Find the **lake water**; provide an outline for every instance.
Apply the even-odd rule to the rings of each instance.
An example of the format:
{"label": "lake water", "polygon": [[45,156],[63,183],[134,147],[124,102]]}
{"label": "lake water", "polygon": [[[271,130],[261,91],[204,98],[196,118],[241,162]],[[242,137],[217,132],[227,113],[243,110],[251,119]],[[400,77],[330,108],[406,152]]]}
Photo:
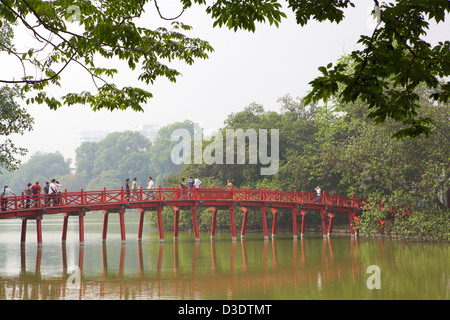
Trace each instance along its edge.
{"label": "lake water", "polygon": [[196,242],[193,233],[180,231],[178,241],[174,241],[172,232],[165,232],[165,241],[160,243],[157,231],[144,228],[144,236],[141,242],[137,242],[138,214],[127,213],[125,218],[127,242],[121,243],[118,215],[110,214],[107,241],[102,243],[101,238],[103,218],[102,213],[87,213],[85,220],[85,243],[81,247],[78,242],[78,218],[70,217],[66,245],[61,244],[62,215],[46,216],[42,219],[43,247],[37,247],[35,223],[31,219],[28,223],[26,246],[20,246],[21,220],[0,220],[0,300],[88,299],[184,299],[193,300],[230,299],[237,300],[246,299],[283,300],[306,299],[428,299],[449,300],[450,283],[448,244],[426,243],[358,238],[354,239],[347,235],[334,235],[329,239],[323,239],[321,234],[308,234],[302,239],[293,240],[291,233],[279,233],[276,238],[264,241],[263,233],[247,233],[244,240],[231,241],[231,233],[218,233],[212,242],[208,233],[200,233],[200,242]]}

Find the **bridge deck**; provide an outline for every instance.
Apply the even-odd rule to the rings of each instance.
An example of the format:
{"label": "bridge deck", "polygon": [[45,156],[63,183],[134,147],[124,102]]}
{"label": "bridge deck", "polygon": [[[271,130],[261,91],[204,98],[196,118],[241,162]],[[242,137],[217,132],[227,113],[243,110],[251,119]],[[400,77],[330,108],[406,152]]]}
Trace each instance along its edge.
{"label": "bridge deck", "polygon": [[[335,195],[322,193],[320,198],[313,192],[243,189],[222,189],[216,188],[205,189],[159,188],[155,189],[113,190],[66,192],[51,195],[45,194],[16,196],[2,199],[2,211],[0,215],[0,219],[22,218],[22,243],[25,242],[26,223],[28,219],[36,219],[38,238],[38,244],[42,245],[41,221],[45,215],[63,213],[64,217],[63,234],[62,240],[65,241],[68,217],[74,215],[79,217],[80,231],[80,244],[84,241],[83,221],[86,211],[104,211],[103,239],[106,240],[108,213],[119,213],[122,233],[122,241],[125,242],[124,215],[126,208],[138,208],[141,215],[138,238],[142,239],[142,230],[143,218],[145,211],[156,211],[158,216],[158,224],[161,241],[163,238],[163,230],[161,214],[165,206],[172,206],[175,211],[175,218],[174,235],[177,239],[178,231],[179,212],[180,208],[189,208],[192,212],[196,240],[199,240],[196,216],[196,211],[199,206],[207,206],[213,209],[213,218],[210,236],[214,238],[216,213],[217,209],[229,209],[231,226],[232,239],[236,239],[236,234],[234,222],[234,209],[239,206],[243,208],[244,214],[241,236],[245,236],[245,231],[248,212],[248,207],[256,207],[261,210],[265,238],[268,238],[266,212],[270,207],[274,215],[274,221],[272,225],[272,235],[275,236],[277,215],[279,208],[291,208],[293,217],[293,234],[297,238],[297,214],[299,210],[302,216],[302,235],[304,230],[305,214],[306,209],[319,210],[322,220],[322,226],[324,237],[331,233],[334,214],[348,214],[351,234],[354,235],[353,225],[357,217],[357,213],[366,203],[366,199],[351,196]],[[325,218],[329,217],[329,225],[327,230]]]}

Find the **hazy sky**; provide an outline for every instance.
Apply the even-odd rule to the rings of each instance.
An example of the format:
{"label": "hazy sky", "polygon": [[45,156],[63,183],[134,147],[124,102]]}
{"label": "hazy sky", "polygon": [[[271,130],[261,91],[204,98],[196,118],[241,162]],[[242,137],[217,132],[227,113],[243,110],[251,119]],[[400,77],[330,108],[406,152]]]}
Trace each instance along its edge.
{"label": "hazy sky", "polygon": [[[349,9],[343,22],[338,24],[310,22],[305,28],[297,25],[293,15],[287,8],[288,19],[284,19],[279,28],[267,25],[258,25],[255,33],[244,31],[235,32],[227,29],[212,28],[213,21],[205,12],[205,7],[190,8],[178,19],[194,28],[186,35],[209,41],[215,50],[207,60],[198,60],[191,66],[176,62],[173,66],[183,73],[174,84],[160,77],[154,85],[149,87],[137,81],[139,70],[131,71],[124,68],[114,77],[120,85],[139,85],[153,93],[154,97],[146,104],[144,114],[132,111],[102,111],[94,112],[87,106],[63,107],[55,112],[42,105],[28,105],[28,110],[35,120],[33,132],[14,138],[17,145],[29,148],[29,156],[38,151],[53,152],[58,150],[66,157],[75,158],[77,132],[86,130],[124,131],[140,124],[154,124],[161,126],[187,119],[197,122],[208,132],[223,127],[223,122],[229,114],[240,111],[253,102],[261,104],[268,110],[279,111],[278,98],[288,94],[295,98],[304,96],[309,89],[308,83],[319,74],[317,67],[325,65],[354,50],[361,34],[371,34],[373,26],[370,11],[374,5],[372,0],[357,1],[357,8]],[[63,90],[68,92],[86,88],[93,90],[86,74],[75,68],[70,68],[63,75]],[[144,27],[153,28],[163,24],[151,2],[146,8],[146,13],[140,22]],[[158,2],[162,12],[168,17],[177,15],[181,8],[176,0],[166,0]],[[437,39],[448,40],[448,22],[434,31]],[[0,56],[3,72],[7,69],[4,57]],[[26,41],[26,33],[15,33],[21,40]],[[47,89],[58,96],[59,90]]]}

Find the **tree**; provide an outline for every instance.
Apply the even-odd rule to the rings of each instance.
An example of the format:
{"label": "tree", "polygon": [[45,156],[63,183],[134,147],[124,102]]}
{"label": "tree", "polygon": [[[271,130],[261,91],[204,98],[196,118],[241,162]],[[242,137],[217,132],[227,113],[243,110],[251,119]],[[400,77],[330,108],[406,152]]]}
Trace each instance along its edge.
{"label": "tree", "polygon": [[[18,105],[15,100],[22,97],[18,86],[11,87],[7,86],[0,87],[0,135],[3,137],[7,137],[13,134],[22,134],[26,131],[32,131],[33,119],[26,111],[26,110]],[[27,149],[21,147],[17,147],[10,138],[6,139],[0,143],[0,168],[4,168],[9,171],[15,170],[21,162],[16,156],[25,156]],[[13,37],[13,31],[11,25],[7,23],[2,24],[0,19],[0,47],[10,45]]]}
{"label": "tree", "polygon": [[[332,63],[320,68],[322,75],[311,82],[312,90],[305,98],[306,103],[330,99],[339,93],[339,100],[343,103],[362,101],[370,111],[367,116],[377,123],[383,123],[387,118],[400,122],[403,126],[393,133],[393,137],[401,138],[407,136],[416,137],[422,134],[428,136],[431,132],[432,118],[418,115],[420,96],[415,92],[419,86],[425,84],[429,91],[429,98],[437,102],[445,103],[449,101],[450,93],[450,83],[447,78],[450,74],[450,41],[445,41],[433,46],[424,39],[430,26],[429,20],[439,23],[445,21],[445,16],[450,10],[450,0],[438,0],[434,1],[422,0],[400,1],[381,5],[375,0],[375,11],[379,19],[379,24],[370,36],[361,36],[359,42],[364,48],[360,50],[356,50],[351,53],[351,72],[349,72],[349,64],[342,60],[334,67]],[[327,19],[333,21],[334,13],[337,22],[344,17],[337,8],[342,7],[354,6],[353,2],[336,0],[332,1],[320,1],[290,1],[292,5],[298,2],[297,20],[302,24],[312,17],[320,21]]]}
{"label": "tree", "polygon": [[[54,109],[62,105],[88,104],[95,110],[105,108],[113,110],[129,108],[142,111],[142,105],[153,95],[144,88],[130,86],[121,88],[112,80],[117,71],[108,61],[103,64],[96,57],[100,56],[106,60],[115,58],[126,61],[130,70],[141,69],[137,79],[147,84],[153,83],[158,77],[165,77],[174,82],[180,73],[166,64],[176,59],[191,64],[197,59],[206,58],[213,49],[206,41],[188,37],[180,32],[189,32],[192,28],[177,20],[183,12],[195,4],[207,7],[205,11],[214,21],[214,26],[225,26],[229,29],[255,31],[257,22],[268,22],[277,26],[287,15],[283,12],[282,1],[272,0],[257,0],[241,1],[219,0],[210,5],[204,0],[178,0],[183,7],[178,17],[164,17],[159,10],[158,1],[153,0],[154,8],[163,20],[171,20],[170,30],[164,27],[153,30],[139,26],[138,22],[144,11],[149,9],[150,0],[105,0],[100,3],[89,1],[1,0],[0,17],[28,28],[37,41],[37,45],[26,51],[21,51],[10,45],[3,45],[1,49],[16,57],[23,66],[24,72],[20,80],[2,79],[3,83],[21,83],[25,92],[35,91],[29,102],[45,103]],[[433,46],[424,39],[430,27],[430,20],[441,24],[450,10],[450,2],[446,0],[407,0],[379,5],[378,1],[374,0],[374,11],[380,22],[370,37],[362,35],[358,43],[363,47],[350,53],[355,62],[353,72],[347,73],[346,63],[331,64],[319,68],[323,75],[311,81],[312,91],[306,98],[306,103],[329,99],[339,92],[339,86],[344,87],[339,96],[343,103],[363,100],[370,110],[369,117],[379,124],[390,118],[404,125],[394,136],[399,137],[429,134],[432,119],[418,116],[418,98],[413,90],[422,82],[430,89],[430,99],[441,102],[448,101],[450,94],[450,81],[444,79],[450,75],[450,41],[443,41]],[[348,0],[286,0],[287,6],[295,15],[298,24],[304,27],[310,20],[325,21],[339,23],[345,19],[345,10],[355,6],[355,2]],[[45,90],[51,84],[60,85],[63,73],[75,63],[85,70],[96,86],[96,91],[68,92],[60,99],[49,95]],[[41,51],[47,51],[45,58],[38,59]],[[28,63],[38,70],[27,71]],[[396,88],[388,86],[392,80]],[[80,23],[75,27],[74,17]]]}
{"label": "tree", "polygon": [[[13,44],[5,44],[0,48],[18,59],[24,70],[20,79],[2,79],[1,82],[21,84],[24,92],[36,91],[26,102],[46,103],[53,110],[63,105],[88,104],[95,110],[103,108],[111,110],[131,108],[137,111],[143,111],[142,106],[153,94],[142,88],[127,86],[121,88],[111,79],[118,72],[108,60],[114,58],[125,61],[130,69],[135,70],[139,65],[141,70],[137,78],[147,85],[154,82],[157,77],[165,77],[172,81],[181,73],[165,64],[176,59],[191,64],[198,58],[205,58],[212,49],[207,42],[194,38],[190,38],[181,33],[191,30],[189,26],[174,20],[168,29],[163,26],[154,30],[138,26],[139,19],[150,1],[146,0],[123,1],[125,0],[85,1],[59,0],[55,1],[33,0],[1,0],[0,17],[12,23],[16,23],[30,30],[36,41],[29,50],[16,49]],[[74,64],[85,70],[95,86],[96,91],[68,92],[60,99],[49,94],[45,89],[51,85],[60,86],[64,71]],[[99,57],[104,58],[104,63],[99,62]],[[159,11],[156,0],[155,5]]]}
{"label": "tree", "polygon": [[[95,158],[93,168],[94,175],[97,175],[105,171],[118,169],[122,164],[125,158],[134,153],[145,153],[149,151],[151,146],[150,141],[145,136],[138,132],[132,131],[125,131],[123,132],[117,132],[111,133],[104,139],[98,143],[98,148],[95,154]],[[122,166],[121,173],[127,173],[128,169],[138,170],[137,164],[130,160],[125,161],[132,166],[127,169]],[[140,165],[146,165],[148,164],[142,163]],[[127,177],[121,177],[124,179]]]}
{"label": "tree", "polygon": [[62,183],[64,189],[64,183],[61,178],[70,174],[70,161],[65,159],[58,151],[54,153],[37,153],[31,156],[29,160],[26,163],[22,164],[18,170],[2,175],[3,183],[7,183],[13,190],[17,191],[16,194],[20,194],[21,191],[25,189],[27,183],[34,183],[37,179],[43,187],[46,181],[50,181],[50,179],[54,178]]}

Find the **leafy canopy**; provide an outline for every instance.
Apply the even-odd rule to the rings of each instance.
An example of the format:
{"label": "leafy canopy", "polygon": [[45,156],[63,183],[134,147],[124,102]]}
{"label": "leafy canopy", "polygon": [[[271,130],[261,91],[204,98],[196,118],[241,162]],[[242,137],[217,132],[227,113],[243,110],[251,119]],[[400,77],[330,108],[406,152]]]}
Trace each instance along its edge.
{"label": "leafy canopy", "polygon": [[[212,17],[214,26],[226,27],[235,31],[240,29],[255,32],[257,23],[269,22],[277,27],[286,16],[283,10],[292,10],[299,25],[304,26],[311,20],[339,23],[344,20],[346,11],[360,2],[347,0],[250,0],[246,1],[218,0],[211,4],[205,0],[178,0],[184,8],[179,16],[166,18],[162,15],[156,0],[56,0],[52,1],[34,0],[0,0],[0,18],[26,26],[39,44],[23,52],[8,43],[1,44],[1,49],[16,57],[22,63],[24,72],[22,79],[0,79],[0,82],[23,84],[23,89],[34,93],[28,102],[44,103],[54,110],[62,105],[89,104],[94,111],[103,108],[112,110],[130,108],[139,111],[153,94],[142,87],[125,86],[121,88],[113,79],[119,71],[107,60],[115,58],[126,61],[130,70],[140,69],[138,79],[146,85],[151,84],[160,76],[175,82],[180,73],[168,64],[176,60],[191,64],[197,59],[206,59],[213,49],[207,41],[184,35],[192,29],[180,21],[180,15],[194,5],[206,6],[205,12]],[[380,4],[374,0],[374,11],[379,15],[380,23],[370,36],[361,35],[359,42],[362,48],[350,53],[354,64],[350,74],[345,63],[320,67],[322,75],[310,82],[312,89],[305,99],[306,104],[329,100],[338,92],[338,99],[345,103],[360,100],[367,104],[370,111],[368,116],[378,124],[390,118],[403,124],[403,128],[393,135],[397,137],[427,135],[431,132],[431,118],[418,116],[419,98],[415,90],[423,82],[430,90],[429,99],[446,103],[450,94],[450,41],[442,41],[434,46],[425,40],[431,22],[442,23],[450,10],[450,0],[405,0]],[[61,85],[62,75],[70,64],[78,64],[90,75],[97,91],[68,92],[60,99],[53,97],[44,90],[51,84]],[[150,9],[157,10],[162,20],[172,20],[171,29],[160,27],[153,30],[137,25],[145,11]],[[32,64],[36,70],[26,69],[27,64]],[[99,56],[108,62],[102,63],[97,60]],[[42,59],[42,51],[47,52]]]}

